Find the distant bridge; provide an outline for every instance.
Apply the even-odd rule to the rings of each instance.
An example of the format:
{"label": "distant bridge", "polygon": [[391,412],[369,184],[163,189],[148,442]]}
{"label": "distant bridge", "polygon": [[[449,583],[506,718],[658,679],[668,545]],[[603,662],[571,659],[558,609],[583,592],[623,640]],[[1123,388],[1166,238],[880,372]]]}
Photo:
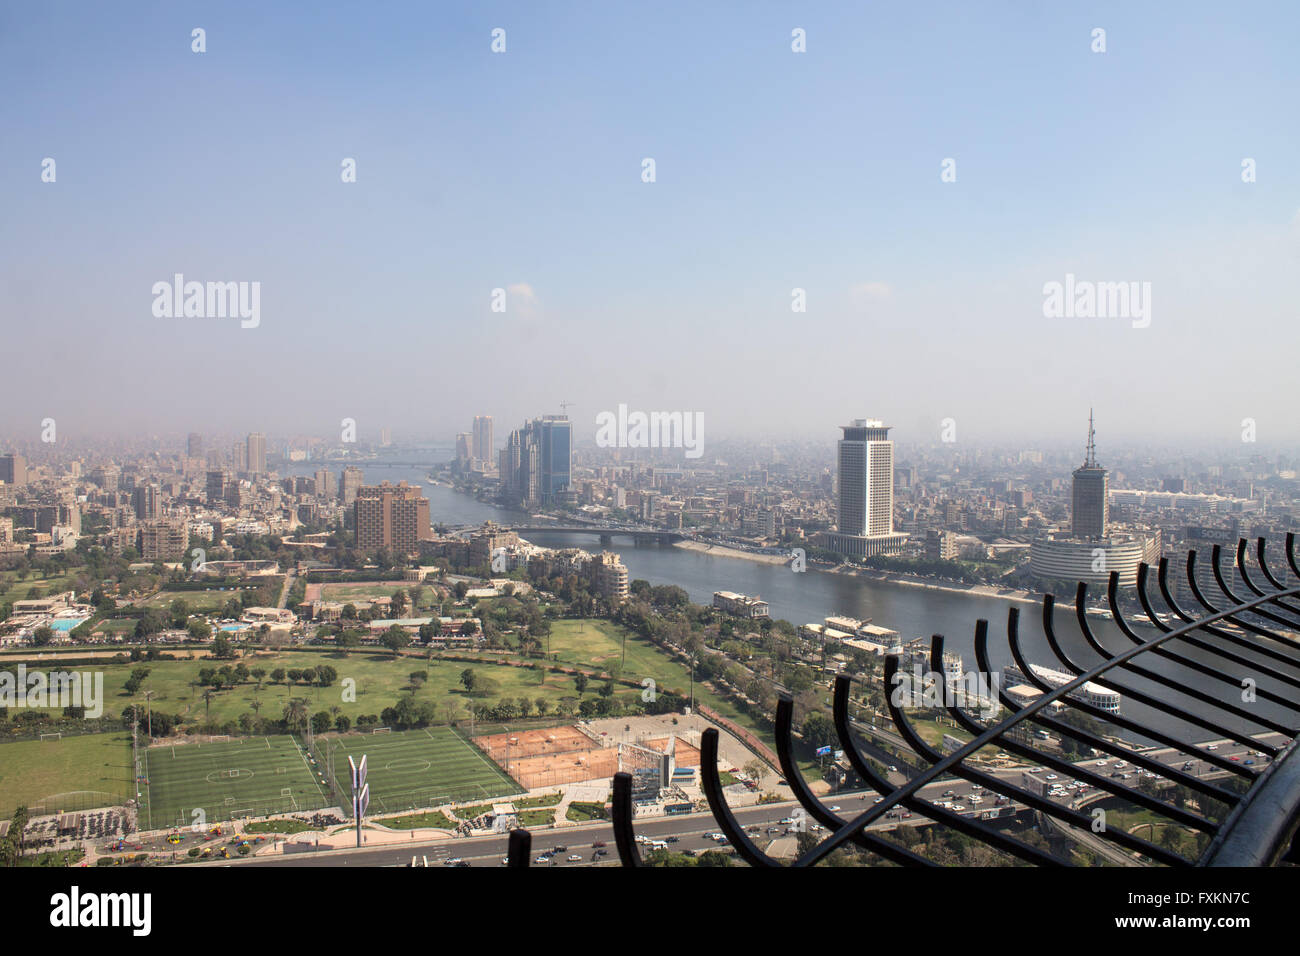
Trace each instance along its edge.
{"label": "distant bridge", "polygon": [[647,544],[668,546],[689,537],[678,531],[628,528],[614,528],[573,525],[514,526],[501,528],[506,531],[512,531],[524,537],[534,534],[582,534],[598,536],[602,546],[610,546],[614,537],[631,538],[636,545],[643,545]]}

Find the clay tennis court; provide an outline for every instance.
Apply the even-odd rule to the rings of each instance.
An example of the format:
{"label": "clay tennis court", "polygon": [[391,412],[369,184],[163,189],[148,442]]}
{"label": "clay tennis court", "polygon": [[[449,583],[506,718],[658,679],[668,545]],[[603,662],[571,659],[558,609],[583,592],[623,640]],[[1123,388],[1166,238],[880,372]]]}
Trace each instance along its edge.
{"label": "clay tennis court", "polygon": [[[619,747],[613,746],[603,747],[573,726],[560,726],[473,738],[475,742],[516,781],[526,789],[531,789],[613,777],[619,770]],[[679,739],[677,745],[678,760],[685,766],[699,766],[699,753],[697,749]],[[661,752],[666,751],[668,738],[662,738],[649,744]]]}
{"label": "clay tennis court", "polygon": [[[673,750],[675,762],[678,767],[688,768],[699,768],[701,764],[701,758],[699,749],[681,738],[676,738],[675,746]],[[671,738],[665,737],[646,740],[644,746],[662,753],[667,753]]]}
{"label": "clay tennis court", "polygon": [[508,755],[511,760],[538,755],[600,749],[592,739],[573,726],[558,726],[473,738],[475,742],[495,761],[503,764]]}

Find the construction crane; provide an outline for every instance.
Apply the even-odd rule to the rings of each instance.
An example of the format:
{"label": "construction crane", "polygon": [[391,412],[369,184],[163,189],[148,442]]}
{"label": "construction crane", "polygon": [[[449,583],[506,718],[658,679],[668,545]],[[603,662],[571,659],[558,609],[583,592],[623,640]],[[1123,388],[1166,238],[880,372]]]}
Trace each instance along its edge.
{"label": "construction crane", "polygon": [[558,404],[564,414],[567,415],[567,409],[576,404],[569,402],[563,401]]}

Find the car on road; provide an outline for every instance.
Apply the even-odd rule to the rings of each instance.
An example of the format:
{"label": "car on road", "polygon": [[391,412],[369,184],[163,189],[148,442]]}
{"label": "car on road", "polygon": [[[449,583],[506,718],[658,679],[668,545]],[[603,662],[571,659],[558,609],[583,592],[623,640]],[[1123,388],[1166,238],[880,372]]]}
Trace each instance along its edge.
{"label": "car on road", "polygon": [[837,812],[841,809],[839,805],[832,805],[827,808],[831,812]]}
{"label": "car on road", "polygon": [[582,859],[581,855],[574,853],[576,854],[571,854],[566,858],[570,862],[580,862]]}
{"label": "car on road", "polygon": [[601,848],[607,845],[605,841],[596,840],[591,844],[593,848]]}

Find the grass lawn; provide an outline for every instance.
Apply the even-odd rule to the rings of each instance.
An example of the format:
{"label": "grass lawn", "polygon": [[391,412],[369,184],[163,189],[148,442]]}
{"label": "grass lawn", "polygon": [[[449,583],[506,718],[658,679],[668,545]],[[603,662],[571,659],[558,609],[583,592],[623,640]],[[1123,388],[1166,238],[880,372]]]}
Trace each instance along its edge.
{"label": "grass lawn", "polygon": [[582,822],[594,820],[603,820],[608,818],[603,804],[593,803],[573,802],[566,808],[566,819],[575,822]]}
{"label": "grass lawn", "polygon": [[[322,600],[346,603],[371,600],[381,597],[391,597],[398,591],[409,592],[410,588],[417,585],[403,582],[344,582],[322,584]],[[427,601],[430,592],[429,585],[423,585]]]}
{"label": "grass lawn", "polygon": [[[670,658],[654,644],[612,622],[596,619],[563,619],[552,622],[550,654],[558,655],[561,663],[608,670],[619,668],[619,677],[640,681],[648,677],[654,680],[659,691],[670,691],[688,697],[690,690],[690,671],[686,664]],[[770,730],[742,712],[726,698],[696,682],[695,689],[696,699],[764,740],[770,738]]]}
{"label": "grass lawn", "polygon": [[374,820],[378,824],[393,829],[407,829],[434,828],[454,830],[457,824],[440,811],[422,813]]}
{"label": "grass lawn", "polygon": [[122,803],[132,796],[132,778],[130,734],[123,732],[62,737],[56,741],[24,741],[0,744],[0,816],[7,820],[18,805],[27,805],[33,815],[108,806]]}
{"label": "grass lawn", "polygon": [[37,589],[42,597],[75,589],[75,583],[79,575],[73,573],[44,578],[29,576],[23,580],[19,580],[16,571],[0,572],[0,602],[8,601],[25,600],[32,589]]}
{"label": "grass lawn", "polygon": [[241,590],[237,588],[228,588],[224,590],[186,591],[160,591],[143,602],[147,606],[166,609],[177,599],[185,601],[191,613],[208,613],[220,610],[232,599],[239,600]]}
{"label": "grass lawn", "polygon": [[535,797],[531,797],[513,800],[512,802],[516,809],[521,809],[538,808],[550,806],[554,806],[560,803],[564,795],[558,792],[553,794],[545,794]]}
{"label": "grass lawn", "polygon": [[217,742],[154,746],[142,751],[148,793],[140,812],[141,829],[188,826],[200,820],[210,826],[226,820],[294,811],[321,809],[332,804],[323,783],[291,736],[245,738]]}
{"label": "grass lawn", "polygon": [[526,827],[533,827],[553,825],[555,821],[555,812],[552,808],[543,810],[526,810],[518,813],[518,819],[521,826]]}
{"label": "grass lawn", "polygon": [[284,818],[251,822],[242,828],[245,833],[293,834],[313,829],[311,824],[295,818]]}
{"label": "grass lawn", "polygon": [[317,753],[324,754],[328,748],[333,752],[335,773],[340,791],[348,793],[349,755],[359,764],[364,754],[367,758],[367,782],[370,787],[370,814],[379,814],[480,798],[492,798],[520,792],[520,787],[476,747],[455,731],[444,726],[384,734],[353,734],[317,740]]}

